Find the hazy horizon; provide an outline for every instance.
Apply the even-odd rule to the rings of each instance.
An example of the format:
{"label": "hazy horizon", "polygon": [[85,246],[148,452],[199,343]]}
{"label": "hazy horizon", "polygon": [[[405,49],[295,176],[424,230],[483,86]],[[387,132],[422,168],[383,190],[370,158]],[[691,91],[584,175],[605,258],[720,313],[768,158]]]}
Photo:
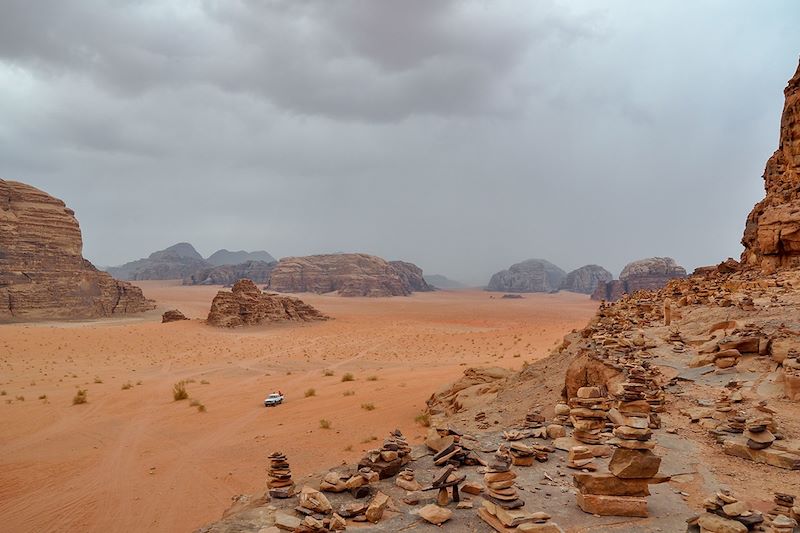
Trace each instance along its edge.
{"label": "hazy horizon", "polygon": [[528,258],[545,258],[567,271],[593,262],[617,275],[629,260],[670,255],[689,270],[739,255],[746,214],[763,196],[762,168],[776,147],[785,83],[796,70],[800,46],[800,3],[789,1],[626,2],[621,0],[564,2],[413,0],[405,2],[238,1],[105,3],[46,0],[35,11],[23,0],[5,0],[0,29],[0,178],[28,183],[64,200],[82,224],[85,256],[99,266],[119,265],[179,242],[191,242],[205,258],[218,249],[266,250],[275,257],[351,251],[414,262],[426,271],[471,284],[485,284],[493,273]]}

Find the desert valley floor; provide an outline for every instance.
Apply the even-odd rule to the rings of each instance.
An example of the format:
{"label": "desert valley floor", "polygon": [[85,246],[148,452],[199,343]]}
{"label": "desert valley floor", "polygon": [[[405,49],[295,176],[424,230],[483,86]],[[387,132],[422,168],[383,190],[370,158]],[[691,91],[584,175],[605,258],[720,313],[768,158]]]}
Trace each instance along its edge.
{"label": "desert valley floor", "polygon": [[[429,395],[460,376],[466,366],[499,366],[518,369],[526,362],[543,357],[570,330],[583,327],[598,307],[586,296],[568,293],[527,295],[522,299],[506,299],[478,290],[417,293],[410,297],[367,299],[303,294],[301,298],[335,319],[328,322],[226,330],[206,326],[202,320],[218,287],[184,287],[175,282],[138,282],[148,297],[156,299],[160,309],[141,317],[119,320],[53,324],[1,325],[0,332],[0,514],[6,531],[189,531],[220,516],[235,494],[264,491],[267,454],[278,449],[289,455],[296,479],[343,461],[355,461],[390,430],[399,427],[414,445],[421,442],[424,429],[414,422]],[[179,307],[192,321],[160,324],[160,311]],[[288,397],[285,405],[267,409],[261,404],[265,394],[279,389]],[[187,380],[190,401],[172,401],[172,385]],[[71,405],[77,389],[88,389],[88,404]],[[203,404],[206,413],[189,404],[193,399]],[[331,429],[320,428],[320,419],[330,420]],[[353,373],[354,381],[342,382],[344,373]]]}

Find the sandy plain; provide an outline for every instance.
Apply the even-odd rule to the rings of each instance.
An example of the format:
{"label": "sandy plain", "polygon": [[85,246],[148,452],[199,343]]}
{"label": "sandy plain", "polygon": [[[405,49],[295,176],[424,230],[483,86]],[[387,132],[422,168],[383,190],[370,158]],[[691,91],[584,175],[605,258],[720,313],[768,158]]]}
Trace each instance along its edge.
{"label": "sandy plain", "polygon": [[[429,395],[459,377],[467,366],[497,366],[519,369],[525,361],[541,358],[570,330],[583,327],[597,308],[586,296],[568,293],[528,295],[523,299],[506,300],[479,290],[444,291],[403,298],[366,299],[304,294],[299,296],[335,319],[324,323],[221,330],[202,323],[218,287],[182,287],[176,282],[139,282],[148,297],[158,300],[159,311],[131,319],[53,324],[0,325],[0,522],[3,530],[16,532],[75,531],[190,531],[221,516],[236,494],[263,492],[268,453],[279,449],[288,455],[295,479],[345,461],[353,462],[397,427],[414,443],[420,443],[424,429],[414,421]],[[161,325],[160,311],[177,307],[194,320]],[[276,408],[263,408],[263,396],[280,388],[287,402]],[[190,400],[173,402],[172,385],[186,379]],[[87,389],[88,404],[71,404],[77,389]],[[193,399],[207,408],[203,413],[190,403]],[[331,429],[321,429],[320,420],[330,420]],[[352,373],[354,381],[342,382],[344,373]]]}

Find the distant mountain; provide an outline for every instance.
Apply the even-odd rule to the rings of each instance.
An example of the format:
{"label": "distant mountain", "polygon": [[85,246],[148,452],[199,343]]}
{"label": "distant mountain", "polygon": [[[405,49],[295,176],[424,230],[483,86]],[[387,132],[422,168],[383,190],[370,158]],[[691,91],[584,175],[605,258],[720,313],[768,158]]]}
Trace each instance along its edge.
{"label": "distant mountain", "polygon": [[566,273],[559,267],[543,259],[530,259],[513,265],[506,270],[501,271],[493,275],[486,290],[518,293],[535,292],[550,292],[558,290]]}
{"label": "distant mountain", "polygon": [[196,271],[189,276],[183,279],[183,285],[221,285],[225,286],[232,285],[242,279],[248,279],[258,284],[264,284],[268,282],[271,272],[277,264],[277,262],[254,261],[248,261],[241,264],[235,265],[210,266]]}
{"label": "distant mountain", "polygon": [[130,262],[121,266],[108,268],[107,272],[118,279],[131,280],[155,280],[182,279],[201,269],[208,267],[209,265],[190,243],[179,243],[165,249],[152,253],[149,257]]}
{"label": "distant mountain", "polygon": [[425,281],[430,285],[436,288],[443,289],[457,289],[464,288],[467,286],[462,283],[448,278],[443,275],[437,274],[433,274],[431,275],[424,275]]}
{"label": "distant mountain", "polygon": [[249,252],[243,250],[237,251],[231,251],[224,249],[220,249],[207,258],[206,260],[211,266],[238,265],[251,261],[259,261],[269,263],[277,261],[272,255],[267,252],[262,250]]}

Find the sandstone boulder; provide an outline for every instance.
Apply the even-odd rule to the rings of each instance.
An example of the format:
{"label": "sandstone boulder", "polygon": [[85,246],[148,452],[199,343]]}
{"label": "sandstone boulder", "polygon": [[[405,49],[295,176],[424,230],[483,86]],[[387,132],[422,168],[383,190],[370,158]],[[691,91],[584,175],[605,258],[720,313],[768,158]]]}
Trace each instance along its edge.
{"label": "sandstone boulder", "polygon": [[162,314],[162,323],[168,323],[178,321],[183,321],[189,319],[180,311],[176,309],[174,310],[169,310]]}
{"label": "sandstone boulder", "polygon": [[107,317],[150,310],[155,307],[152,301],[146,299],[138,287],[114,279],[108,274],[98,270],[82,256],[82,234],[73,211],[65,206],[64,202],[26,184],[0,179],[0,321],[81,319]]}
{"label": "sandstone boulder", "polygon": [[579,268],[568,273],[561,284],[560,289],[563,290],[592,295],[595,291],[599,284],[609,282],[613,280],[613,275],[605,269],[598,265],[590,264]]}
{"label": "sandstone boulder", "polygon": [[543,259],[530,259],[513,265],[506,270],[495,273],[490,280],[487,287],[489,291],[526,293],[545,292],[551,292],[559,289],[566,274],[561,268]]}
{"label": "sandstone boulder", "polygon": [[406,296],[415,291],[425,291],[432,290],[422,277],[422,270],[410,263],[398,261],[388,262],[379,257],[363,254],[329,254],[300,257],[290,257],[281,259],[271,272],[268,289],[280,292],[309,292],[321,294],[335,292],[342,296]]}
{"label": "sandstone boulder", "polygon": [[745,247],[742,257],[742,263],[759,266],[767,272],[771,272],[781,267],[800,267],[800,65],[784,90],[785,100],[780,127],[779,146],[767,163],[763,177],[765,185],[766,197],[756,205],[748,216],[742,242]]}
{"label": "sandstone boulder", "polygon": [[211,308],[207,320],[207,324],[223,327],[233,327],[264,324],[273,322],[326,320],[328,318],[316,309],[296,298],[264,293],[250,280],[245,279],[237,282],[231,291],[219,291],[212,302]]}
{"label": "sandstone boulder", "polygon": [[614,301],[618,300],[625,294],[631,294],[639,290],[656,290],[662,288],[672,279],[686,277],[687,273],[684,267],[678,265],[674,259],[667,257],[653,257],[632,262],[627,265],[620,274],[619,280],[598,284],[597,288],[592,295],[592,299],[599,300]]}

